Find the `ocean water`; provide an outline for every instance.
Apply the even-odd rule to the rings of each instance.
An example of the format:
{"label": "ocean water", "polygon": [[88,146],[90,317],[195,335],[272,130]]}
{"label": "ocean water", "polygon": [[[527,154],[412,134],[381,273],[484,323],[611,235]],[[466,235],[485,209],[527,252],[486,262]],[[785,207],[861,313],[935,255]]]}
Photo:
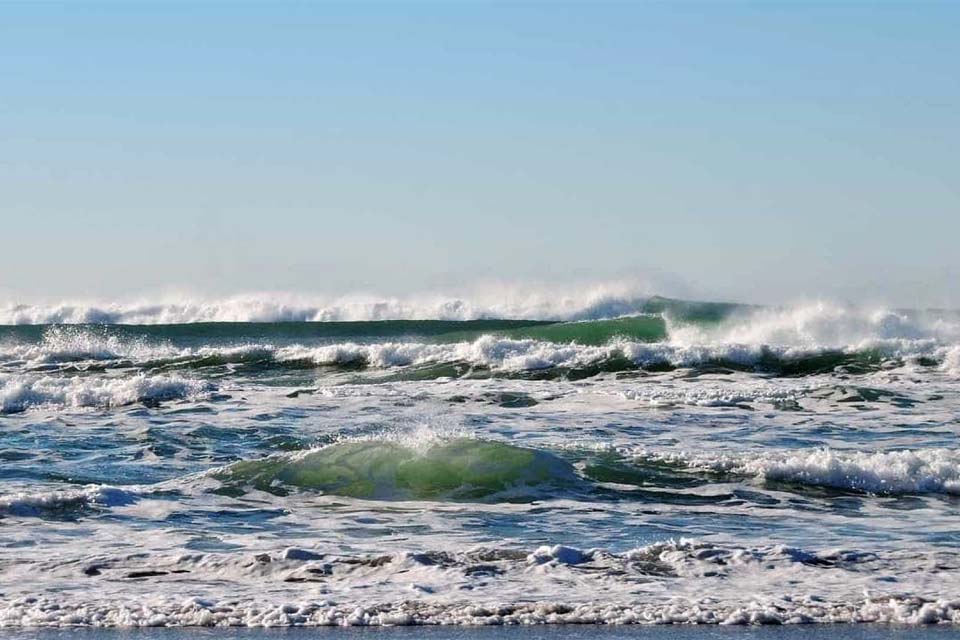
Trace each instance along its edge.
{"label": "ocean water", "polygon": [[0,627],[261,626],[595,623],[960,623],[960,313],[815,304],[778,308],[617,296],[572,299],[544,297],[534,300],[359,301],[331,306],[252,298],[215,302],[7,307],[0,315]]}

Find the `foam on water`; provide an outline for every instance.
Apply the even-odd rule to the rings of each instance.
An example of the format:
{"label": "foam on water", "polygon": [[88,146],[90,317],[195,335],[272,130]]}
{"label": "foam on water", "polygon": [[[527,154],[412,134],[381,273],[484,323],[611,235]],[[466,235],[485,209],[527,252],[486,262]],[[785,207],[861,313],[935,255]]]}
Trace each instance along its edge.
{"label": "foam on water", "polygon": [[206,322],[296,322],[414,320],[468,320],[486,318],[573,320],[608,318],[639,312],[649,298],[643,288],[631,283],[609,283],[581,288],[531,287],[513,288],[498,286],[488,291],[479,290],[468,296],[428,293],[399,297],[356,295],[337,297],[310,297],[280,293],[247,294],[218,299],[185,298],[150,301],[115,302],[89,301],[30,304],[9,303],[0,307],[0,324],[176,324]]}
{"label": "foam on water", "polygon": [[0,374],[0,414],[18,413],[33,409],[72,409],[93,408],[106,409],[138,403],[152,403],[188,399],[198,399],[210,394],[213,388],[210,383],[169,375],[153,375],[137,374],[131,377],[107,378],[77,377],[63,377],[31,374],[9,375]]}
{"label": "foam on water", "polygon": [[839,451],[824,448],[798,451],[764,451],[761,456],[755,453],[708,455],[699,454],[642,452],[633,454],[636,459],[658,461],[680,466],[688,470],[751,476],[762,482],[776,482],[886,495],[936,493],[960,495],[960,450],[943,448],[881,452]]}
{"label": "foam on water", "polygon": [[361,366],[378,369],[436,364],[459,364],[506,372],[586,368],[615,371],[623,367],[695,367],[712,364],[772,370],[800,374],[852,363],[875,366],[887,361],[902,364],[937,363],[944,372],[955,375],[959,369],[960,319],[956,314],[870,310],[822,304],[782,309],[734,308],[707,316],[691,303],[646,298],[636,310],[662,309],[666,328],[657,329],[658,316],[640,316],[634,323],[588,322],[510,330],[456,340],[387,339],[358,341],[327,339],[310,342],[275,343],[265,340],[228,340],[218,344],[195,344],[196,337],[176,346],[168,337],[153,339],[108,333],[105,329],[55,327],[45,330],[40,341],[0,342],[0,365],[7,367],[105,366],[181,364],[185,366],[257,362],[288,366]]}
{"label": "foam on water", "polygon": [[10,494],[0,494],[0,514],[23,516],[32,516],[90,507],[106,507],[130,504],[138,499],[138,494],[134,491],[101,485],[88,485],[83,487],[62,490],[56,489],[43,492],[18,492]]}
{"label": "foam on water", "polygon": [[[149,570],[141,569],[143,558],[102,559],[88,571],[88,581],[119,581],[136,594],[81,605],[56,596],[10,598],[0,605],[0,627],[88,625],[102,627],[170,626],[334,626],[542,624],[548,623],[611,624],[790,624],[820,622],[857,622],[917,624],[960,621],[960,600],[891,593],[883,580],[871,580],[868,572],[889,569],[893,558],[837,550],[814,552],[785,546],[731,547],[680,539],[618,552],[547,544],[530,552],[483,547],[454,552],[401,552],[377,556],[346,556],[294,548],[242,559],[205,553],[154,559]],[[151,585],[164,584],[175,588],[186,574],[229,577],[236,591],[200,596],[148,595]],[[792,593],[783,586],[813,574],[824,577],[815,592]],[[916,572],[925,559],[908,556],[900,560],[900,566]],[[592,599],[568,601],[562,597],[592,593]],[[308,595],[317,583],[324,586],[312,597]]]}
{"label": "foam on water", "polygon": [[716,325],[705,325],[674,320],[668,312],[671,339],[677,344],[760,344],[790,346],[800,348],[848,348],[863,349],[874,343],[882,345],[889,341],[920,341],[927,340],[950,343],[960,342],[960,318],[955,314],[898,311],[881,308],[869,308],[820,302],[784,308],[762,308],[740,309]]}
{"label": "foam on water", "polygon": [[955,374],[958,370],[956,348],[941,346],[928,341],[899,341],[838,350],[831,347],[803,348],[757,344],[682,345],[667,343],[642,343],[616,339],[602,346],[554,343],[529,339],[513,339],[487,335],[471,341],[451,343],[397,342],[364,343],[348,342],[317,346],[256,344],[178,349],[169,346],[131,345],[111,339],[111,348],[98,351],[64,349],[42,345],[10,350],[1,355],[8,368],[20,362],[33,369],[48,369],[57,364],[61,368],[79,364],[86,368],[108,365],[112,368],[127,366],[154,367],[178,365],[183,367],[254,363],[284,367],[358,366],[374,369],[386,369],[437,364],[459,364],[507,373],[560,369],[590,369],[617,371],[625,367],[698,367],[712,364],[777,371],[783,368],[796,368],[801,374],[808,365],[812,372],[850,362],[876,366],[884,362],[907,364],[921,360],[937,363],[944,372]]}

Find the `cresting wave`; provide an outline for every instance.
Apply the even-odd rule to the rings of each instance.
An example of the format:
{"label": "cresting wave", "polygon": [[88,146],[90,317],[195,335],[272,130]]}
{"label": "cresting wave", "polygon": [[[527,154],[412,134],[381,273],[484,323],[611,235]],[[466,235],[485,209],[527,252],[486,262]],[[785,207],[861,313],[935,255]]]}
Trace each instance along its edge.
{"label": "cresting wave", "polygon": [[573,467],[551,453],[497,442],[463,438],[444,439],[431,437],[425,440],[367,439],[340,442],[320,449],[297,454],[236,463],[212,475],[232,487],[249,486],[272,493],[284,493],[291,489],[304,489],[337,495],[370,499],[440,499],[459,500],[482,499],[497,495],[501,499],[522,495],[529,489],[544,485],[559,486],[575,482]]}
{"label": "cresting wave", "polygon": [[[394,500],[525,502],[536,499],[569,497],[616,485],[621,493],[609,496],[620,500],[636,488],[659,490],[647,498],[671,501],[670,490],[681,489],[688,496],[691,489],[747,478],[783,491],[822,487],[844,491],[882,495],[937,494],[960,495],[960,451],[949,449],[885,452],[840,452],[824,449],[770,452],[761,457],[750,454],[691,455],[643,452],[624,453],[570,449],[544,450],[464,437],[429,436],[416,439],[386,436],[342,441],[316,449],[239,462],[195,476],[173,480],[167,488],[183,491],[212,490],[223,495],[242,496],[250,489],[284,496],[296,491],[384,501]],[[68,511],[123,506],[150,495],[147,487],[118,488],[104,485],[90,485],[76,488],[0,495],[0,514],[45,517]],[[209,480],[222,483],[214,489]]]}
{"label": "cresting wave", "polygon": [[199,399],[210,394],[214,388],[210,383],[186,379],[178,376],[164,375],[149,376],[141,373],[131,377],[109,378],[77,377],[63,377],[27,374],[23,375],[0,375],[0,414],[20,413],[32,409],[86,409],[93,408],[106,409],[138,403],[150,404],[181,399]]}
{"label": "cresting wave", "polygon": [[932,493],[960,495],[960,450],[939,448],[882,452],[838,451],[825,448],[820,449],[776,452],[765,451],[762,456],[754,454],[700,454],[641,452],[629,454],[632,459],[645,463],[662,463],[690,473],[703,472],[725,476],[746,476],[764,483],[826,488],[880,495],[895,495]]}
{"label": "cresting wave", "polygon": [[211,322],[315,322],[348,321],[517,319],[540,320],[574,320],[610,318],[644,311],[650,298],[631,284],[610,284],[575,290],[528,290],[499,287],[489,293],[479,292],[468,297],[428,294],[399,297],[380,297],[367,295],[315,298],[285,294],[249,294],[217,299],[188,299],[142,302],[68,302],[49,304],[8,304],[0,306],[0,325],[59,324],[177,324]]}
{"label": "cresting wave", "polygon": [[[684,342],[678,339],[650,342],[612,336],[609,323],[601,322],[605,327],[559,325],[501,332],[509,334],[549,334],[548,329],[563,337],[582,330],[586,343],[574,339],[568,342],[487,334],[468,340],[449,342],[450,336],[429,341],[335,342],[321,345],[254,343],[221,346],[179,347],[167,342],[152,342],[142,338],[126,340],[83,329],[65,338],[62,331],[54,331],[40,342],[0,347],[0,367],[33,371],[66,371],[137,367],[146,370],[237,365],[260,368],[297,368],[336,367],[382,369],[452,365],[453,369],[437,369],[434,376],[455,376],[486,371],[503,374],[548,371],[579,376],[641,368],[665,369],[713,365],[748,371],[755,370],[791,375],[831,372],[841,366],[863,371],[881,367],[906,365],[938,368],[947,373],[960,374],[960,346],[929,339],[894,338],[865,340],[846,346],[718,342]],[[626,331],[645,331],[650,321],[643,319],[637,322],[618,322]]]}
{"label": "cresting wave", "polygon": [[939,345],[930,341],[894,340],[866,342],[846,347],[812,347],[774,346],[763,344],[697,344],[645,343],[616,339],[600,346],[509,339],[484,336],[474,341],[443,345],[405,342],[370,344],[344,343],[312,348],[291,347],[278,350],[275,357],[278,362],[324,365],[360,365],[380,369],[384,368],[438,364],[460,364],[503,372],[519,372],[558,369],[583,370],[587,373],[614,372],[632,368],[679,368],[715,365],[737,369],[766,371],[797,375],[829,371],[841,366],[851,366],[863,369],[875,368],[886,362],[935,366],[949,373],[957,373],[959,347]]}
{"label": "cresting wave", "polygon": [[139,498],[137,491],[102,485],[88,485],[80,488],[51,490],[46,492],[18,492],[0,496],[0,514],[19,516],[46,516],[81,510],[88,508],[105,508],[130,504]]}
{"label": "cresting wave", "polygon": [[552,451],[466,437],[431,437],[424,439],[369,438],[341,441],[321,448],[236,463],[209,474],[224,483],[225,493],[241,495],[248,488],[283,495],[291,491],[305,491],[376,500],[528,500],[546,496],[557,497],[616,485],[621,493],[650,488],[665,489],[692,488],[744,478],[775,487],[800,489],[822,487],[851,492],[883,495],[932,494],[960,495],[960,451],[940,448],[911,451],[875,452],[842,452],[825,449],[767,452],[762,456],[750,454],[698,454],[580,450],[574,447]]}
{"label": "cresting wave", "polygon": [[960,372],[960,316],[956,313],[877,311],[823,304],[780,309],[647,298],[628,309],[636,315],[614,319],[568,322],[542,322],[503,320],[471,321],[414,321],[168,325],[142,328],[101,326],[31,328],[9,327],[0,331],[0,364],[6,367],[48,368],[82,362],[87,366],[166,365],[203,366],[229,363],[276,364],[286,366],[357,366],[383,368],[456,363],[506,372],[585,368],[599,372],[634,367],[687,367],[712,364],[798,375],[848,365],[868,368],[890,360],[905,364],[936,365],[949,372]]}

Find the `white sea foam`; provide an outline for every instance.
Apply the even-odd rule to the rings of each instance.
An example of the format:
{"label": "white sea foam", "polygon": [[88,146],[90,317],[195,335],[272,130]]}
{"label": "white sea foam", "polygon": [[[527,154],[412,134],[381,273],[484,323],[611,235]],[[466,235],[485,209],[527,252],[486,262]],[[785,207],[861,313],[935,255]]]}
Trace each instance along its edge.
{"label": "white sea foam", "polygon": [[960,345],[955,345],[942,350],[943,356],[942,355],[941,369],[950,374],[956,376],[960,376]]}
{"label": "white sea foam", "polygon": [[729,407],[755,403],[773,404],[799,401],[814,391],[824,388],[828,383],[821,380],[810,382],[804,378],[799,380],[781,379],[775,382],[746,380],[738,379],[734,382],[698,380],[696,385],[669,386],[665,384],[651,385],[642,385],[620,392],[624,398],[638,401],[653,407],[666,407],[676,405],[687,405],[701,407]]}
{"label": "white sea foam", "polygon": [[869,308],[820,302],[789,307],[744,310],[736,313],[716,326],[685,324],[667,317],[671,344],[693,346],[714,345],[767,345],[789,347],[799,350],[840,349],[862,350],[870,348],[895,349],[900,345],[910,345],[915,350],[921,345],[953,344],[960,343],[960,316],[924,312],[906,312],[880,308]]}
{"label": "white sea foam", "polygon": [[51,490],[44,492],[18,492],[0,495],[0,512],[18,516],[30,516],[48,512],[92,506],[105,507],[130,504],[138,499],[137,492],[108,486],[91,484],[83,487]]}
{"label": "white sea foam", "polygon": [[[503,371],[531,371],[544,369],[590,367],[618,357],[639,366],[667,365],[675,367],[690,367],[713,363],[723,363],[747,367],[778,361],[798,361],[837,351],[830,347],[808,348],[739,343],[696,345],[668,343],[644,343],[618,339],[601,346],[557,343],[531,339],[515,339],[486,335],[473,340],[454,343],[392,342],[365,343],[347,342],[318,346],[295,345],[279,346],[266,343],[190,349],[115,338],[74,337],[70,343],[54,341],[0,348],[0,361],[9,367],[21,363],[30,368],[47,369],[55,365],[127,364],[142,365],[166,362],[187,365],[192,361],[213,358],[229,362],[268,360],[290,364],[302,362],[318,365],[361,365],[377,369],[434,364],[457,363]],[[939,346],[929,341],[900,341],[871,345],[869,353],[884,358],[911,362],[921,357],[940,362],[942,371],[954,374],[960,370],[960,357],[956,347]],[[854,355],[858,351],[851,347],[839,351]]]}
{"label": "white sea foam", "polygon": [[[614,358],[623,358],[638,366],[667,365],[678,367],[690,367],[713,363],[728,363],[746,367],[755,366],[769,360],[796,361],[835,351],[833,347],[814,347],[774,346],[763,344],[726,343],[695,345],[668,343],[644,343],[618,339],[601,346],[555,343],[529,339],[510,339],[487,335],[473,341],[448,344],[402,342],[390,342],[370,344],[342,343],[312,348],[297,346],[279,348],[276,356],[279,361],[311,361],[320,365],[364,364],[376,368],[445,363],[461,363],[507,371],[526,371],[554,368],[574,368],[595,365]],[[900,341],[893,344],[872,344],[870,348],[881,357],[906,359],[924,357],[942,361],[944,370],[955,371],[959,357],[947,347],[939,347],[928,341]],[[859,352],[853,347],[843,350],[851,354]]]}
{"label": "white sea foam", "polygon": [[633,454],[638,458],[664,461],[693,470],[752,476],[761,481],[776,481],[878,494],[908,494],[935,493],[960,495],[960,450],[941,448],[880,452],[838,451],[826,448],[792,451],[764,451],[762,455],[748,453],[738,454],[701,454],[641,452]]}
{"label": "white sea foam", "polygon": [[[372,626],[432,624],[478,625],[571,623],[590,624],[737,624],[844,622],[924,624],[934,622],[960,623],[960,602],[947,595],[957,581],[952,572],[934,577],[920,571],[927,561],[923,554],[899,557],[844,550],[810,551],[786,546],[740,547],[681,540],[660,542],[621,553],[557,545],[545,546],[527,554],[519,550],[480,548],[458,552],[400,552],[369,557],[330,555],[311,549],[284,548],[250,557],[195,553],[162,559],[135,553],[127,556],[96,556],[83,582],[127,590],[97,599],[90,590],[38,595],[19,594],[0,603],[0,628],[80,626],[113,627],[164,626]],[[918,578],[917,593],[887,592],[884,580],[870,577],[898,571]],[[222,588],[211,593],[184,595],[182,590],[201,576],[214,576]],[[74,563],[45,565],[52,571],[76,571]],[[165,579],[175,573],[190,573],[191,581]],[[319,582],[324,588],[314,592],[310,585]],[[938,586],[944,595],[930,594]],[[404,584],[405,597],[396,597]]]}
{"label": "white sea foam", "polygon": [[211,392],[212,386],[208,383],[170,375],[151,376],[143,374],[126,377],[109,378],[97,377],[64,377],[28,374],[12,375],[0,375],[0,414],[18,413],[32,409],[52,409],[109,408],[143,402],[158,402],[203,397]]}
{"label": "white sea foam", "polygon": [[160,359],[170,359],[189,354],[188,351],[177,349],[167,344],[109,334],[93,329],[58,326],[45,330],[41,340],[37,342],[23,342],[0,345],[0,362],[21,361],[33,367],[49,364],[89,361],[134,360],[142,361]]}
{"label": "white sea foam", "polygon": [[148,602],[120,599],[112,603],[72,605],[47,596],[13,601],[0,610],[0,628],[33,627],[315,627],[449,625],[531,625],[554,624],[651,625],[687,624],[742,625],[845,623],[920,625],[943,623],[960,624],[960,600],[948,597],[930,600],[916,597],[890,597],[844,601],[805,600],[801,597],[758,598],[744,602],[726,603],[707,598],[701,600],[677,598],[668,603],[634,604],[569,603],[562,600],[516,603],[492,602],[484,604],[461,602],[450,604],[405,600],[380,603],[343,603],[289,600],[278,604],[254,600],[228,600],[222,603],[208,598],[154,599]]}
{"label": "white sea foam", "polygon": [[393,342],[370,344],[344,343],[313,348],[293,347],[281,349],[278,353],[279,361],[309,360],[322,365],[361,363],[378,368],[439,363],[461,363],[513,371],[582,366],[608,359],[618,352],[620,345],[598,347],[577,345],[564,345],[527,339],[523,340],[506,339],[487,335],[473,341],[448,344]]}
{"label": "white sea foam", "polygon": [[[138,362],[214,357],[235,360],[270,357],[282,362],[302,360],[324,365],[361,363],[376,368],[455,362],[512,371],[589,366],[617,356],[640,366],[662,364],[683,367],[721,361],[749,367],[768,359],[797,360],[827,353],[867,353],[883,359],[897,359],[911,363],[927,358],[941,363],[942,371],[956,375],[960,368],[960,320],[956,316],[874,310],[821,303],[781,309],[744,309],[717,325],[686,324],[667,315],[668,337],[664,342],[646,343],[617,338],[602,346],[557,343],[486,336],[470,341],[448,344],[396,341],[367,344],[349,342],[320,346],[258,344],[177,348],[168,343],[125,338],[90,329],[55,328],[47,331],[40,342],[0,345],[0,361],[40,366],[65,362],[127,360]],[[421,306],[413,304],[359,303],[352,310],[326,311],[312,307],[294,308],[291,303],[265,302],[256,298],[171,306],[119,307],[113,316],[97,317],[101,322],[194,322],[203,320],[330,319],[526,317],[548,318],[599,317],[638,310],[644,298],[617,297],[609,292],[585,296],[582,300],[560,299],[555,309],[535,298],[529,301],[529,308],[498,308],[460,302]],[[57,310],[47,317],[39,307],[18,307],[17,315],[5,318],[11,322],[78,322],[92,319]],[[29,311],[39,316],[21,316]]]}

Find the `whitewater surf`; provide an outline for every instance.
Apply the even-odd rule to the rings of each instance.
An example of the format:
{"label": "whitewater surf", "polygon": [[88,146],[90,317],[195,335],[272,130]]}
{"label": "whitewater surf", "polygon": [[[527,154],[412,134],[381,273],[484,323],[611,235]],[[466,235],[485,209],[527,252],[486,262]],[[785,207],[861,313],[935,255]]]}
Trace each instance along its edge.
{"label": "whitewater surf", "polygon": [[215,300],[7,305],[0,315],[0,627],[286,626],[430,624],[875,622],[886,623],[960,622],[960,451],[960,315],[955,311],[872,308],[825,303],[777,307],[677,300],[610,291],[576,297],[545,294],[512,300],[449,298],[299,300],[252,296]]}

